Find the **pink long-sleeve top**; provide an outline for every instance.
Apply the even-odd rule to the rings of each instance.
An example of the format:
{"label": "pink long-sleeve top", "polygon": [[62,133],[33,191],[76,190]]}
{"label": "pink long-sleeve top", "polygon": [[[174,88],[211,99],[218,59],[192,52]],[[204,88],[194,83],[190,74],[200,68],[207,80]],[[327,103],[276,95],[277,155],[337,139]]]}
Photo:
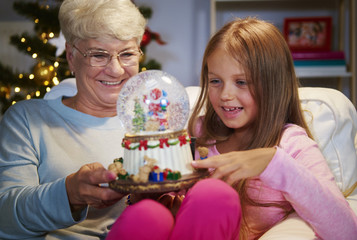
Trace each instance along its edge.
{"label": "pink long-sleeve top", "polygon": [[[345,240],[357,239],[357,218],[342,194],[337,185],[324,157],[315,142],[308,137],[304,129],[296,125],[288,124],[285,129],[281,141],[273,158],[265,170],[257,177],[250,180],[248,184],[248,195],[255,201],[261,203],[268,203],[277,202],[295,210],[301,218],[311,225],[317,236],[322,239],[334,239]],[[249,225],[253,230],[262,231],[266,231],[277,223],[282,220],[284,216],[284,212],[281,208],[273,207],[263,207],[249,206],[246,218]],[[209,148],[209,156],[221,154],[217,151],[215,144]],[[249,237],[253,239],[258,236],[253,234]],[[196,160],[198,155],[199,156],[196,150]]]}

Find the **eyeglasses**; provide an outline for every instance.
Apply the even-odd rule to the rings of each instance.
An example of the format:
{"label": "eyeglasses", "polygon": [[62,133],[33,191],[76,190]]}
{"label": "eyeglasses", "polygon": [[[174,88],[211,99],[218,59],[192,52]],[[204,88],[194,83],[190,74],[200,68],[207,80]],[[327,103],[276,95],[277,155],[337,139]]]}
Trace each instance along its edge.
{"label": "eyeglasses", "polygon": [[[108,65],[114,55],[108,54],[110,53],[104,50],[90,50],[85,53],[81,52],[75,45],[72,46],[84,57],[88,57],[90,66],[97,67],[104,67]],[[117,57],[119,61],[122,66],[133,66],[138,64],[140,56],[142,56],[143,52],[139,49],[137,50],[126,50],[121,52],[117,54]]]}

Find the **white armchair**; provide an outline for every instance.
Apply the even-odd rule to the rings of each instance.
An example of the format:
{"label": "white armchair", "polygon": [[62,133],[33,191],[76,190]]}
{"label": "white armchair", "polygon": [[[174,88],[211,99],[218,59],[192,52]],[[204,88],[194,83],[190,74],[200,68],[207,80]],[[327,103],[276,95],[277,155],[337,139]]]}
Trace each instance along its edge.
{"label": "white armchair", "polygon": [[[305,113],[305,116],[313,135],[326,159],[340,189],[346,197],[353,210],[357,215],[357,192],[356,188],[357,184],[357,116],[356,109],[346,96],[337,90],[325,88],[300,88],[299,91],[302,107]],[[316,238],[310,226],[303,221],[295,212],[286,219],[272,228],[259,239],[264,240],[278,240],[282,239],[297,240],[312,240]],[[68,96],[72,96],[77,92],[74,78],[63,81],[57,86],[52,89],[45,97],[47,99],[55,98],[62,95]],[[189,97],[191,110],[197,99],[200,88],[197,86],[186,87]]]}

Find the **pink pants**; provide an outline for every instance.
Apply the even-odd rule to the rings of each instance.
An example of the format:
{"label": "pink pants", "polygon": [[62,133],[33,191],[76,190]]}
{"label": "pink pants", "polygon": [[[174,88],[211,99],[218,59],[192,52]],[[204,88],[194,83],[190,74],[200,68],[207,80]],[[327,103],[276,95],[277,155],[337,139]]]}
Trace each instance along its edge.
{"label": "pink pants", "polygon": [[176,222],[169,210],[161,204],[152,200],[146,199],[128,207],[126,209],[114,224],[106,239],[107,240],[116,240],[114,239],[126,240],[141,239],[139,240],[152,239],[158,240],[161,239],[169,240],[184,239],[190,239],[194,240],[203,239],[227,240],[232,239],[238,239],[241,214],[241,210],[239,198],[236,191],[223,181],[215,179],[204,179],[195,184],[188,192],[176,216]]}

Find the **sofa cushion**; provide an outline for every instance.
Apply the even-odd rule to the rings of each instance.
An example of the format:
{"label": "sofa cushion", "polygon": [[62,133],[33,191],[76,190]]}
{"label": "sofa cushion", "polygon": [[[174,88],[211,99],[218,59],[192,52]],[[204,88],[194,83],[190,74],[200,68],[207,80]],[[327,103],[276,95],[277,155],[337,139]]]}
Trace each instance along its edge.
{"label": "sofa cushion", "polygon": [[299,89],[299,93],[306,120],[312,133],[327,161],[329,166],[333,173],[337,184],[346,197],[352,191],[356,184],[357,180],[357,156],[355,140],[356,140],[357,122],[357,115],[355,107],[346,96],[339,91],[327,88],[305,87]]}
{"label": "sofa cushion", "polygon": [[77,90],[75,78],[68,78],[61,81],[58,85],[53,87],[49,92],[45,94],[44,99],[53,99],[57,98],[61,96],[66,96],[70,97],[75,95],[77,92]]}

